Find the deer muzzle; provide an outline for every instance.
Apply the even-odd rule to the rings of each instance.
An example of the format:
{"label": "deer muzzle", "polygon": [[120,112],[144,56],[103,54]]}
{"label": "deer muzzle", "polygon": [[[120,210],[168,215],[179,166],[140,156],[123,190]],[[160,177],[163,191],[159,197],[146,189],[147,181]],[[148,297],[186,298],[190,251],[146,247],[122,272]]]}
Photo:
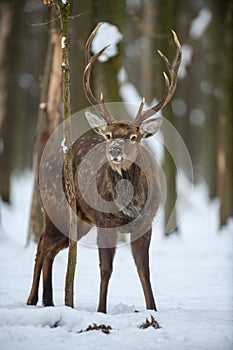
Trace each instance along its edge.
{"label": "deer muzzle", "polygon": [[114,162],[118,163],[122,161],[123,161],[124,157],[123,145],[125,141],[123,140],[118,139],[113,141],[112,141],[109,147],[109,159]]}
{"label": "deer muzzle", "polygon": [[119,156],[121,153],[121,149],[119,148],[112,148],[110,151],[110,153],[111,157],[115,158],[119,157]]}

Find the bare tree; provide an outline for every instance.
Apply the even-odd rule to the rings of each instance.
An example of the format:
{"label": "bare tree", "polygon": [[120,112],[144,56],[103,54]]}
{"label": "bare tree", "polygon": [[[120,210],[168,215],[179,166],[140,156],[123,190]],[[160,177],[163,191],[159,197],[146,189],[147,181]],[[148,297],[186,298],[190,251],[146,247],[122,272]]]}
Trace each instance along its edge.
{"label": "bare tree", "polygon": [[220,202],[220,226],[227,224],[227,219],[233,215],[233,184],[232,180],[233,172],[233,167],[232,150],[233,146],[232,131],[232,100],[231,96],[232,88],[232,65],[225,62],[232,62],[232,24],[231,7],[229,3],[222,3],[218,5],[218,9],[221,14],[220,18],[221,22],[220,28],[221,28],[220,33],[222,42],[221,43],[224,49],[224,55],[221,55],[220,62],[220,76],[222,87],[222,99],[219,110],[218,137],[218,143],[217,162],[218,170],[217,174],[218,190],[218,195]]}
{"label": "bare tree", "polygon": [[[12,25],[12,14],[13,10],[11,5],[5,1],[0,3],[0,65],[0,131],[2,131],[3,122],[6,116],[7,112],[7,69],[8,71],[7,62],[7,51],[8,41]],[[7,165],[6,160],[10,156],[4,152],[3,152],[0,163],[5,165],[4,169],[1,173],[0,193],[4,201],[9,201],[9,191],[10,183],[9,178],[10,166],[5,166]],[[0,155],[3,150],[3,142],[1,139],[0,150]],[[1,136],[7,132],[6,127],[0,135]]]}
{"label": "bare tree", "polygon": [[73,299],[74,279],[76,263],[77,247],[77,227],[76,204],[76,194],[73,176],[72,157],[71,118],[70,83],[70,64],[69,51],[70,47],[69,36],[69,19],[70,1],[64,1],[56,0],[55,2],[60,14],[60,20],[62,36],[62,75],[63,109],[64,131],[64,139],[67,149],[67,153],[64,162],[63,175],[64,173],[64,185],[69,206],[69,250],[65,290],[65,305],[73,307],[74,305]]}
{"label": "bare tree", "polygon": [[10,33],[12,21],[12,9],[10,4],[6,2],[4,2],[0,4],[0,48],[1,46],[0,55],[0,131],[4,118],[5,118],[6,108],[6,96],[7,92],[6,85],[6,58],[8,38]]}
{"label": "bare tree", "polygon": [[[177,228],[177,218],[176,209],[175,205],[177,197],[176,184],[176,174],[177,170],[173,159],[166,147],[165,146],[164,153],[164,158],[163,167],[166,178],[167,192],[167,196],[165,204],[165,236],[175,232],[173,228]],[[167,36],[171,29],[175,27],[175,23],[176,4],[172,1],[165,1],[157,0],[157,17],[159,24],[161,32],[165,38]],[[173,47],[172,42],[167,40],[163,40],[161,45],[163,52],[168,53],[168,57],[172,57]],[[175,127],[175,120],[170,103],[165,110],[164,115],[169,122]],[[172,135],[168,135],[164,132],[164,144],[167,145],[167,140],[174,145],[174,150],[176,147],[175,140],[172,139]]]}
{"label": "bare tree", "polygon": [[33,163],[34,183],[30,217],[28,233],[28,240],[32,237],[34,241],[38,242],[42,231],[43,220],[42,216],[40,196],[38,189],[38,176],[41,157],[45,146],[49,138],[58,125],[61,116],[59,108],[61,95],[61,84],[62,78],[61,65],[62,61],[61,38],[61,34],[60,30],[57,26],[57,23],[54,19],[56,8],[54,7],[51,12],[51,20],[49,38],[44,73],[41,91],[40,102],[38,111],[38,115],[36,136],[36,140],[34,148]]}

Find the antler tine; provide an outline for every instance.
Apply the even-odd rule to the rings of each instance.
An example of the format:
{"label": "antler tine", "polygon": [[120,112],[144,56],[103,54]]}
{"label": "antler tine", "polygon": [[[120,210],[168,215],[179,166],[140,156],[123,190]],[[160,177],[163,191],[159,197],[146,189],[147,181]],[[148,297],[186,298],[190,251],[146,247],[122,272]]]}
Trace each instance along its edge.
{"label": "antler tine", "polygon": [[91,105],[95,106],[95,107],[101,114],[108,123],[110,123],[114,121],[114,119],[110,112],[107,109],[104,103],[104,101],[102,97],[100,101],[93,95],[90,85],[90,76],[92,69],[93,64],[95,63],[97,59],[110,45],[105,46],[105,47],[95,54],[96,55],[91,56],[90,51],[91,45],[94,38],[99,28],[103,23],[99,23],[90,35],[86,43],[85,48],[86,67],[85,67],[83,75],[83,87],[86,98],[87,98]]}
{"label": "antler tine", "polygon": [[103,23],[101,22],[100,22],[91,33],[85,45],[85,53],[86,63],[87,65],[91,58],[90,52],[90,48],[93,40],[98,30]]}
{"label": "antler tine", "polygon": [[89,59],[87,60],[87,64],[84,70],[83,77],[83,85],[85,94],[89,102],[93,105],[99,104],[100,103],[94,96],[91,90],[90,85],[90,76],[92,68],[93,65],[99,56],[106,50],[109,45],[102,49],[96,54],[94,56],[90,56],[89,54]]}
{"label": "antler tine", "polygon": [[160,56],[166,65],[167,68],[169,73],[170,79],[170,80],[165,72],[163,72],[166,87],[164,96],[162,100],[157,104],[151,108],[143,112],[141,108],[141,113],[139,112],[140,110],[140,106],[136,117],[134,121],[135,124],[140,125],[142,121],[146,120],[148,118],[156,113],[164,107],[169,102],[173,95],[175,91],[177,83],[177,75],[179,67],[181,62],[182,54],[182,49],[180,43],[174,30],[172,30],[173,37],[177,48],[177,57],[174,66],[171,65],[171,64],[165,55],[159,50],[157,50]]}
{"label": "antler tine", "polygon": [[142,112],[145,102],[145,98],[143,97],[140,106],[139,104],[139,108],[135,119],[136,120],[141,116]]}

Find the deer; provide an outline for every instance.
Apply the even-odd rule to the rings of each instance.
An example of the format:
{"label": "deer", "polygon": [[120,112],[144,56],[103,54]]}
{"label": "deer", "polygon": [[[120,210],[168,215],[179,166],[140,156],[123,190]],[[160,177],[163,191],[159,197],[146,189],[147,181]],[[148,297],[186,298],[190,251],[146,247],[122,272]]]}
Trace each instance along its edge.
{"label": "deer", "polygon": [[[167,105],[175,91],[177,83],[177,77],[182,55],[182,48],[175,32],[172,32],[177,51],[175,62],[171,64],[166,56],[158,50],[158,52],[166,66],[169,76],[164,71],[165,93],[160,102],[144,111],[145,97],[140,104],[136,116],[133,121],[116,120],[109,111],[104,101],[102,92],[99,99],[95,97],[90,86],[90,77],[93,66],[97,59],[109,46],[106,46],[95,54],[91,54],[91,44],[101,24],[99,24],[92,32],[86,42],[85,49],[86,64],[83,75],[83,87],[85,96],[94,110],[85,110],[85,115],[91,127],[94,131],[93,135],[85,135],[77,139],[72,145],[73,171],[75,185],[78,223],[77,228],[77,239],[79,240],[88,233],[93,226],[97,227],[97,243],[99,256],[100,282],[98,312],[107,313],[107,295],[109,282],[112,272],[113,262],[119,233],[130,234],[130,240],[131,250],[145,298],[146,308],[157,311],[150,278],[149,253],[152,231],[152,222],[160,205],[161,197],[161,186],[158,168],[153,156],[143,144],[144,140],[154,135],[159,129],[162,122],[162,117],[150,118]],[[44,228],[37,248],[32,285],[26,305],[36,305],[38,301],[39,284],[41,273],[43,273],[43,292],[42,301],[44,306],[53,306],[52,269],[55,256],[63,249],[68,247],[69,243],[68,222],[67,215],[62,212],[62,205],[56,197],[51,195],[48,204],[60,223],[54,222],[44,209]],[[49,195],[49,191],[53,184],[56,173],[57,156],[53,155],[48,161],[44,187]],[[91,187],[95,182],[97,197],[92,199]],[[106,210],[101,205],[97,206],[101,201],[111,207]],[[60,181],[64,181],[63,177]]]}

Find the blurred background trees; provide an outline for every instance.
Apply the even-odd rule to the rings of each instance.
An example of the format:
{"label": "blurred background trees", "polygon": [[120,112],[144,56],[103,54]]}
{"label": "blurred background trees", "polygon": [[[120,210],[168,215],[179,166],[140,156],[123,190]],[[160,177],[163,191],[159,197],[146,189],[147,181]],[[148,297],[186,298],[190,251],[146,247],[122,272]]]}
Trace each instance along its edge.
{"label": "blurred background trees", "polygon": [[[171,28],[176,31],[183,46],[183,64],[176,93],[171,103],[163,110],[163,114],[178,130],[185,142],[192,158],[195,184],[204,181],[208,187],[210,199],[218,197],[220,201],[220,224],[224,225],[232,214],[233,199],[232,182],[233,161],[232,156],[232,101],[231,97],[232,81],[232,1],[205,0],[120,0],[116,1],[98,0],[77,1],[73,1],[72,16],[70,20],[71,50],[71,93],[72,111],[75,112],[88,106],[82,90],[82,74],[84,67],[84,44],[90,32],[99,21],[105,21],[117,26],[124,38],[118,46],[118,55],[103,63],[97,63],[94,71],[93,86],[97,93],[103,90],[106,101],[115,102],[123,100],[119,72],[124,71],[125,80],[134,86],[140,96],[145,96],[148,104],[162,97],[164,90],[162,72],[165,67],[156,53],[156,48],[160,49],[172,60],[175,53],[171,33]],[[36,127],[42,88],[46,78],[44,74],[49,43],[51,23],[45,24],[50,21],[51,9],[38,0],[0,0],[0,192],[3,201],[11,202],[11,177],[32,168],[33,150],[37,135]],[[168,152],[165,152],[164,162],[167,184],[169,189],[166,204],[166,215],[168,218],[174,205],[176,196],[176,170]]]}

